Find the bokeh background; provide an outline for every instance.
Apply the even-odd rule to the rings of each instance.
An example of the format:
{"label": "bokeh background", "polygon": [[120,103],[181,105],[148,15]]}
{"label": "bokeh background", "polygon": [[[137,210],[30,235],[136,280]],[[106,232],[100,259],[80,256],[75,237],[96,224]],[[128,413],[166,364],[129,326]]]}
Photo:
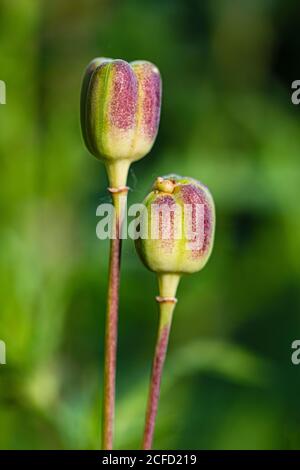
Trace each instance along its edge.
{"label": "bokeh background", "polygon": [[[0,367],[0,445],[1,449],[97,449],[100,445],[100,428],[104,321],[107,281],[108,243],[96,239],[97,204],[109,200],[104,166],[88,154],[82,142],[79,123],[79,96],[83,69],[94,56],[152,60],[160,69],[165,83],[160,132],[151,154],[131,168],[129,202],[141,202],[157,175],[173,172],[198,178],[209,186],[216,200],[217,226],[214,254],[204,271],[181,282],[163,385],[154,446],[163,449],[300,449],[300,368],[291,364],[291,341],[300,337],[300,241],[300,161],[299,108],[291,104],[291,81],[300,79],[299,60],[300,43],[299,26],[300,10],[298,0],[208,0],[71,0],[0,0],[0,78],[7,84],[7,104],[0,106],[0,206],[0,338],[7,344],[7,365]],[[124,242],[120,314],[116,436],[117,449],[140,448],[149,373],[157,326],[157,311],[154,297],[157,293],[156,278],[141,265],[131,240]]]}

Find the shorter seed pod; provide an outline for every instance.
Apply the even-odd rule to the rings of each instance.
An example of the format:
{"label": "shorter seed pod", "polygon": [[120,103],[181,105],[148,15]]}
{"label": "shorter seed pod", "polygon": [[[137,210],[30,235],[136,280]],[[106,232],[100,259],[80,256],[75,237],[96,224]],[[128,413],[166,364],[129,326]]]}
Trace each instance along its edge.
{"label": "shorter seed pod", "polygon": [[201,270],[207,262],[212,250],[214,237],[215,223],[215,211],[213,199],[207,187],[195,179],[183,177],[176,175],[169,175],[157,179],[154,184],[153,189],[144,201],[147,232],[144,236],[136,239],[136,248],[140,257],[145,265],[151,270],[158,273],[175,274],[193,273]]}
{"label": "shorter seed pod", "polygon": [[153,361],[146,415],[143,443],[143,450],[152,449],[152,444],[160,390],[160,386],[174,310],[177,301],[176,292],[182,274],[195,272],[201,270],[207,262],[213,247],[215,224],[215,211],[213,199],[207,187],[195,179],[173,175],[157,178],[154,184],[152,192],[144,199],[144,208],[137,224],[137,230],[140,236],[136,240],[136,248],[140,257],[147,267],[158,274],[159,294],[156,298],[159,305],[159,322],[157,338]]}

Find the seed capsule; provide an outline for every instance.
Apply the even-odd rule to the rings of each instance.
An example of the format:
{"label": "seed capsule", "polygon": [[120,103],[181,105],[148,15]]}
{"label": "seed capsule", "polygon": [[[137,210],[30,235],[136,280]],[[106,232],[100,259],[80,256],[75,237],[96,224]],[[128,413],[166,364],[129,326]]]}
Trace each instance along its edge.
{"label": "seed capsule", "polygon": [[136,247],[141,259],[148,268],[154,272],[170,274],[192,273],[201,270],[206,263],[211,253],[213,245],[215,225],[215,211],[213,199],[207,187],[195,179],[172,175],[168,175],[155,181],[152,192],[146,197],[144,204],[147,210],[145,214],[145,222],[147,226],[147,232],[145,237],[136,239]]}
{"label": "seed capsule", "polygon": [[131,162],[144,157],[151,149],[157,134],[160,116],[161,96],[161,80],[159,70],[152,64],[145,61],[139,61],[128,63],[122,60],[115,60],[100,58],[91,62],[86,71],[83,82],[81,98],[81,121],[83,137],[88,149],[95,157],[108,162],[125,159]]}

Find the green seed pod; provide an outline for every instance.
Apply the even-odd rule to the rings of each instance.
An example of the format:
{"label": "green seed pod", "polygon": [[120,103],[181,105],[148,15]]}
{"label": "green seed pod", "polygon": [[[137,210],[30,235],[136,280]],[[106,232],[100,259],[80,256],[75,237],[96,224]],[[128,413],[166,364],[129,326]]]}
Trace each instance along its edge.
{"label": "green seed pod", "polygon": [[81,126],[83,138],[86,145],[91,154],[93,150],[90,145],[87,130],[87,120],[86,116],[87,108],[87,98],[90,81],[93,74],[96,68],[102,64],[111,60],[107,58],[95,58],[90,62],[85,71],[84,75],[81,89],[80,106],[80,112]]}
{"label": "green seed pod", "polygon": [[132,161],[142,158],[150,151],[155,139],[158,129],[160,115],[161,97],[161,79],[157,67],[147,61],[137,61],[130,64],[122,60],[115,60],[100,58],[92,61],[87,68],[83,81],[81,97],[81,121],[83,137],[87,147],[92,154],[98,158],[104,160],[126,159]]}
{"label": "green seed pod", "polygon": [[207,187],[195,179],[171,175],[155,180],[153,189],[144,202],[146,209],[144,216],[144,224],[147,228],[146,233],[136,240],[136,248],[140,257],[147,268],[160,274],[180,274],[197,272],[204,267],[211,253],[213,245],[215,225],[215,211],[213,199]]}
{"label": "green seed pod", "polygon": [[141,259],[147,268],[157,273],[159,290],[159,294],[156,298],[159,306],[159,326],[153,362],[146,415],[143,445],[144,450],[151,449],[159,396],[161,379],[165,360],[174,310],[177,301],[176,294],[181,275],[187,273],[191,273],[201,270],[207,262],[213,247],[215,224],[215,211],[213,199],[207,187],[195,179],[171,175],[156,179],[153,189],[144,201],[144,209],[137,223],[136,230],[140,235],[135,242],[137,251]]}

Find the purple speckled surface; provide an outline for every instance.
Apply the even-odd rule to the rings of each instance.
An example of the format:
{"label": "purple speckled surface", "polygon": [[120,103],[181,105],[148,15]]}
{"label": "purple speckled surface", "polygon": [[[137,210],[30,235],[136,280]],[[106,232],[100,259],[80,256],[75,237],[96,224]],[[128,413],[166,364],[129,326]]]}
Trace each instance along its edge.
{"label": "purple speckled surface", "polygon": [[212,233],[212,217],[212,213],[210,205],[205,191],[196,185],[190,184],[186,185],[182,185],[181,190],[181,196],[184,204],[190,204],[192,207],[192,232],[199,232],[200,228],[196,226],[197,222],[196,211],[196,205],[200,204],[204,205],[204,238],[202,247],[198,250],[192,250],[193,257],[197,258],[201,256],[209,247],[211,239]]}
{"label": "purple speckled surface", "polygon": [[142,107],[143,111],[143,128],[145,133],[150,139],[154,138],[157,132],[159,123],[160,115],[161,89],[161,81],[159,73],[153,69],[153,66],[149,64],[144,64],[143,67],[144,71],[144,75],[141,84],[143,88],[144,95]]}
{"label": "purple speckled surface", "polygon": [[166,206],[169,208],[176,204],[174,197],[165,194],[160,196],[154,201],[157,206],[157,210],[159,211],[158,232],[160,242],[161,240],[161,245],[165,251],[165,252],[172,253],[174,246],[174,213],[172,210],[170,213],[170,225],[164,225],[163,207]]}
{"label": "purple speckled surface", "polygon": [[136,77],[130,65],[123,61],[113,61],[114,73],[111,95],[110,110],[110,121],[112,125],[124,131],[134,127],[136,121],[137,101],[137,97],[138,85]]}

